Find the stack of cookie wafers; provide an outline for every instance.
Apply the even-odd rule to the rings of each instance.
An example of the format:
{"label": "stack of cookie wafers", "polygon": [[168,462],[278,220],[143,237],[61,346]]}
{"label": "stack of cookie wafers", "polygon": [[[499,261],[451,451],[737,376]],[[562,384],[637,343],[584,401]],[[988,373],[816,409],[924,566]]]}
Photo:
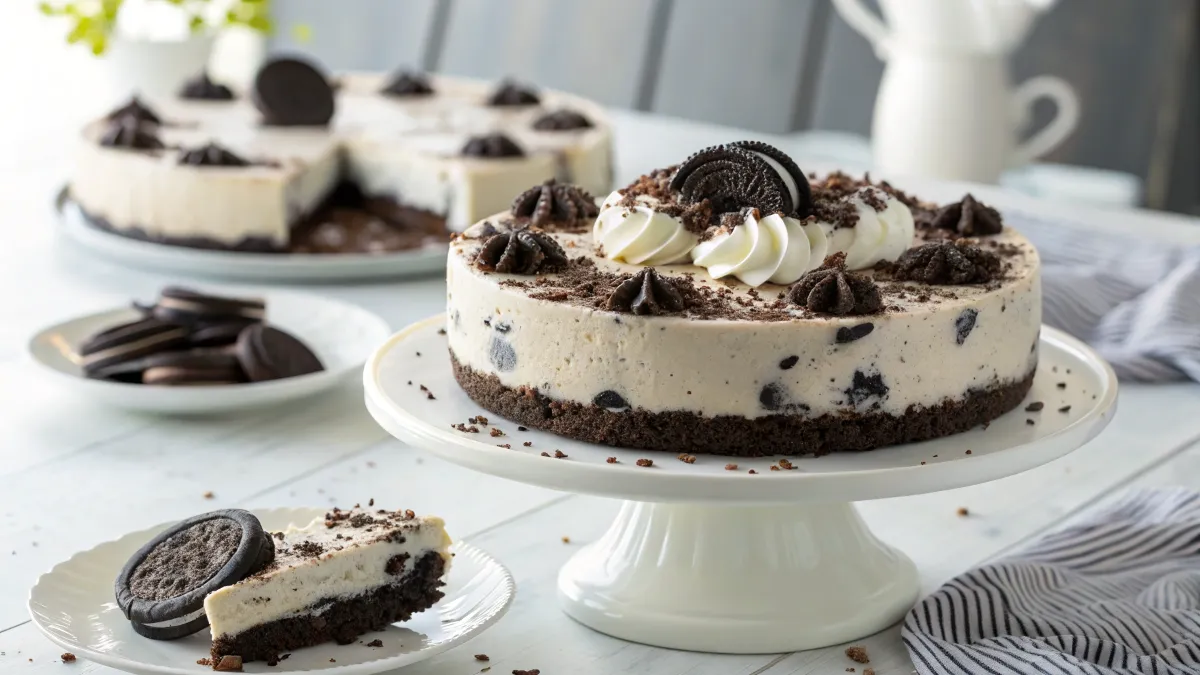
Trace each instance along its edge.
{"label": "stack of cookie wafers", "polygon": [[266,307],[264,300],[221,297],[176,287],[166,287],[153,305],[134,305],[143,314],[139,319],[103,330],[87,338],[78,352],[85,377],[125,383],[153,385],[226,385],[273,380],[314,373],[324,369],[318,357],[298,338],[265,323]]}

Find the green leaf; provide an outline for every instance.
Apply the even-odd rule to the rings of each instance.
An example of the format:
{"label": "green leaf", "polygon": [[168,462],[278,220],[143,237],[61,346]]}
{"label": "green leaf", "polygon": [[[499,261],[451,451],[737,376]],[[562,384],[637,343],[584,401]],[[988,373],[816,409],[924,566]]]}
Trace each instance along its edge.
{"label": "green leaf", "polygon": [[310,42],[312,38],[312,29],[311,25],[304,23],[296,23],[291,28],[292,39],[301,44],[306,44]]}

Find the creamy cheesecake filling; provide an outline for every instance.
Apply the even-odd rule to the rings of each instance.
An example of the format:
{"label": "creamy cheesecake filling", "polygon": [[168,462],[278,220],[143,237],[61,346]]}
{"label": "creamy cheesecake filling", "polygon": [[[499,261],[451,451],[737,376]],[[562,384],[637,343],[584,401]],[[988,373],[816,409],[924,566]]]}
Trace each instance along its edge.
{"label": "creamy cheesecake filling", "polygon": [[[826,414],[874,412],[901,416],[912,406],[932,406],[961,399],[970,390],[1025,380],[1036,364],[1036,342],[1041,321],[1039,263],[1032,245],[1015,231],[1008,229],[991,239],[994,245],[1011,251],[1006,279],[996,284],[941,287],[895,283],[883,299],[890,309],[876,315],[805,317],[802,309],[786,309],[772,320],[754,320],[754,316],[700,319],[677,316],[635,316],[553,299],[556,274],[534,285],[527,276],[484,273],[472,261],[480,241],[462,238],[453,245],[448,264],[448,346],[458,362],[476,372],[495,376],[507,388],[531,387],[552,400],[590,405],[606,392],[614,392],[626,406],[651,412],[687,411],[708,417],[730,415],[754,419],[783,412],[814,417]],[[763,304],[785,289],[781,286],[730,286],[730,306]],[[677,265],[656,268],[659,275],[691,275],[696,284],[725,288],[701,267]],[[569,254],[591,251],[587,235],[553,233]],[[597,270],[628,275],[642,268],[596,257]]]}
{"label": "creamy cheesecake filling", "polygon": [[[166,243],[209,242],[235,249],[247,240],[285,251],[293,228],[316,210],[340,181],[350,177],[369,195],[394,198],[400,204],[446,218],[448,228],[458,230],[507,206],[515,193],[550,178],[573,181],[600,195],[610,190],[612,178],[612,137],[603,108],[587,100],[558,92],[542,92],[542,105],[514,109],[488,107],[482,103],[494,83],[445,77],[431,78],[436,94],[416,101],[378,96],[384,77],[352,74],[341,79],[337,113],[329,129],[264,127],[245,96],[233,102],[155,101],[151,105],[168,122],[157,131],[168,148],[154,153],[99,146],[103,125],[95,122],[84,130],[70,192],[85,213],[108,229]],[[488,161],[458,156],[469,136],[499,130],[509,134],[526,150],[526,157]],[[247,167],[197,167],[177,165],[181,149],[198,147],[212,140],[257,164]],[[578,110],[594,124],[591,128],[569,131],[536,131],[531,126],[540,113],[559,108]]]}
{"label": "creamy cheesecake filling", "polygon": [[371,532],[362,528],[328,527],[325,518],[318,518],[304,527],[291,527],[276,539],[276,561],[271,567],[236,584],[219,589],[206,597],[204,605],[214,640],[222,636],[234,636],[257,626],[300,615],[320,615],[327,606],[340,599],[356,598],[384,586],[400,583],[426,553],[435,552],[442,557],[448,570],[450,555],[447,550],[451,542],[441,519],[434,517],[419,517],[395,536],[381,537],[383,528]]}

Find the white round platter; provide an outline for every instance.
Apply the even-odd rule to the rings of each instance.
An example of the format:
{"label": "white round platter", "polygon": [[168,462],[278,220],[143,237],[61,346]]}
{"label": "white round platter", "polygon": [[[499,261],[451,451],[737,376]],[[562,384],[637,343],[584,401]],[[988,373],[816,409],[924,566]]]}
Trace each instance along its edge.
{"label": "white round platter", "polygon": [[[33,623],[51,640],[80,658],[132,673],[148,675],[193,675],[207,670],[195,662],[209,656],[210,636],[207,630],[177,641],[153,641],[136,635],[113,599],[113,580],[129,556],[153,536],[174,523],[168,523],[134,533],[77,554],[41,576],[29,593],[29,610]],[[432,657],[474,637],[503,616],[513,600],[516,586],[509,571],[484,551],[459,541],[452,548],[455,558],[446,581],[445,596],[434,608],[343,647],[331,643],[293,651],[289,657],[271,668],[262,662],[245,663],[245,673],[319,672],[334,675],[364,675],[388,671]],[[290,524],[305,525],[325,510],[306,508],[254,510],[266,530],[283,530]],[[361,644],[378,637],[384,646],[373,649]]]}
{"label": "white round platter", "polygon": [[[322,392],[356,375],[371,352],[391,331],[383,319],[357,306],[315,295],[285,292],[260,293],[248,291],[232,294],[265,298],[267,307],[267,322],[283,329],[300,339],[314,351],[326,369],[309,375],[257,383],[211,386],[153,386],[85,379],[78,363],[77,350],[84,339],[95,331],[138,318],[138,312],[131,307],[113,309],[68,320],[41,330],[28,341],[27,348],[30,359],[47,375],[71,392],[103,404],[137,411],[174,414],[211,414],[272,405]],[[231,294],[222,288],[218,293]]]}
{"label": "white round platter", "polygon": [[[914,602],[918,588],[915,568],[905,555],[877,541],[849,502],[952,489],[1020,473],[1065,455],[1098,435],[1115,413],[1117,382],[1111,368],[1086,345],[1054,329],[1042,328],[1039,366],[1030,394],[1020,406],[986,426],[946,438],[864,452],[791,459],[792,470],[770,470],[779,458],[750,459],[700,455],[690,465],[667,453],[596,446],[537,431],[524,431],[473,403],[455,383],[439,316],[403,329],[376,351],[363,372],[367,407],[378,422],[393,435],[448,460],[479,471],[548,488],[627,499],[609,533],[574,556],[559,575],[559,597],[566,613],[597,630],[627,639],[674,648],[732,653],[772,653],[820,647],[860,638],[897,622]],[[478,434],[459,432],[452,427],[482,413],[489,421]],[[1033,400],[1045,404],[1039,413],[1023,410]],[[568,455],[560,460],[540,455],[557,449]],[[638,467],[638,458],[653,459],[653,467]],[[493,438],[486,427],[498,428],[505,435]]]}
{"label": "white round platter", "polygon": [[329,282],[374,279],[391,279],[441,273],[445,267],[447,245],[439,243],[412,250],[378,254],[278,254],[209,250],[159,244],[125,237],[101,230],[88,224],[76,205],[67,200],[61,204],[60,210],[64,234],[76,244],[111,260],[134,267],[176,275],[190,275],[211,278],[281,282]]}

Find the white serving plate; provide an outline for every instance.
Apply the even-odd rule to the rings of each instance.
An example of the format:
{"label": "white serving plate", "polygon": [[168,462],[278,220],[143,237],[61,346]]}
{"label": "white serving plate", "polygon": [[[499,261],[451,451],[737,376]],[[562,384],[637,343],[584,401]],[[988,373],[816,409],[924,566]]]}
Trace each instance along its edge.
{"label": "white serving plate", "polygon": [[[48,376],[73,393],[104,404],[137,411],[176,414],[210,414],[278,404],[324,391],[357,375],[368,356],[391,333],[387,323],[381,318],[357,306],[315,295],[284,292],[259,293],[248,291],[233,294],[264,297],[267,304],[267,321],[299,338],[315,352],[325,367],[324,371],[298,377],[255,383],[213,386],[153,386],[93,380],[84,377],[75,356],[78,347],[87,336],[98,330],[137,318],[138,314],[133,308],[119,308],[71,319],[45,328],[32,337],[26,347],[30,358]],[[231,294],[223,289],[218,294]]]}
{"label": "white serving plate", "polygon": [[445,269],[447,245],[440,243],[412,250],[380,254],[274,254],[209,250],[167,245],[124,237],[95,228],[87,223],[78,207],[68,200],[59,199],[64,234],[75,244],[114,261],[134,267],[177,275],[190,275],[213,278],[281,282],[327,282],[352,280],[401,278],[439,273]]}
{"label": "white serving plate", "polygon": [[[33,622],[49,639],[82,659],[140,675],[193,675],[209,671],[195,662],[209,656],[210,636],[207,630],[176,641],[154,641],[135,634],[113,598],[113,580],[128,558],[149,539],[173,523],[164,523],[78,553],[41,576],[30,592],[28,607]],[[504,615],[515,596],[515,584],[508,570],[484,551],[459,541],[451,548],[455,556],[446,581],[445,596],[436,606],[403,623],[393,624],[383,631],[369,634],[350,645],[340,646],[330,643],[291,652],[290,657],[271,667],[262,662],[245,663],[245,673],[319,672],[334,675],[365,675],[391,670],[430,658],[476,636]],[[267,530],[283,530],[290,524],[305,525],[325,510],[312,508],[284,508],[253,511]],[[373,649],[361,644],[379,638],[384,646]]]}

